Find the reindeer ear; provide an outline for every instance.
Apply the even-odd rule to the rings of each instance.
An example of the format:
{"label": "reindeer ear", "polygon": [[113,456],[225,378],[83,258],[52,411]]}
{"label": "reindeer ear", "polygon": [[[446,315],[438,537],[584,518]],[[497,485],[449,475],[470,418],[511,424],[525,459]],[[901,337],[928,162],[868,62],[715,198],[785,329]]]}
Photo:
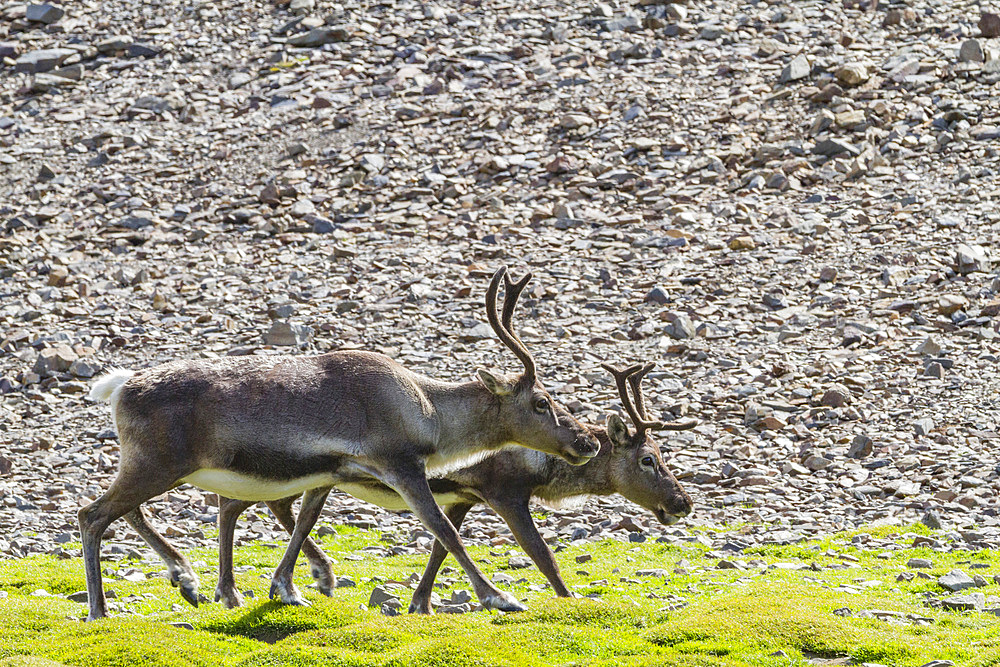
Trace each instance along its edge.
{"label": "reindeer ear", "polygon": [[510,395],[513,391],[513,386],[509,383],[495,376],[485,369],[479,368],[477,374],[484,385],[495,395],[500,397]]}
{"label": "reindeer ear", "polygon": [[616,414],[608,414],[606,425],[608,436],[613,446],[623,448],[631,447],[631,439],[627,427],[621,418]]}

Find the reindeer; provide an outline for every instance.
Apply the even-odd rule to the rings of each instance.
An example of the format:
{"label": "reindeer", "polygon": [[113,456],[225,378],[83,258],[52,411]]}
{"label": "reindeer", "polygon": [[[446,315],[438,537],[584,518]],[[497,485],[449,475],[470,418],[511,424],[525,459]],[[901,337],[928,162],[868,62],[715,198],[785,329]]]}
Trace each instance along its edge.
{"label": "reindeer", "polygon": [[140,504],[185,482],[225,497],[248,501],[272,501],[304,493],[304,499],[287,548],[273,576],[270,596],[293,606],[307,603],[291,581],[295,560],[333,486],[364,485],[376,480],[396,493],[464,568],[483,607],[512,612],[525,609],[517,600],[488,582],[467,554],[456,530],[435,502],[426,478],[469,465],[505,447],[523,443],[580,466],[598,453],[599,441],[573,418],[557,418],[556,405],[537,379],[534,360],[519,337],[499,323],[496,302],[500,280],[506,281],[503,321],[509,322],[530,274],[514,284],[503,267],[494,274],[486,294],[487,317],[494,331],[525,367],[520,375],[509,376],[478,369],[478,379],[462,383],[444,382],[413,373],[383,354],[344,350],[317,356],[249,357],[171,362],[137,372],[113,371],[95,382],[90,398],[109,401],[120,444],[119,472],[106,493],[79,512],[91,620],[107,616],[100,564],[100,545],[105,529],[122,516],[166,563],[170,580],[190,603],[197,604],[197,577],[188,562],[149,525]]}
{"label": "reindeer", "polygon": [[[664,424],[647,417],[640,381],[655,365],[635,365],[620,371],[603,365],[615,378],[619,396],[636,429],[631,435],[619,415],[609,415],[605,427],[588,427],[601,444],[598,455],[584,466],[571,466],[558,457],[522,448],[507,449],[471,466],[428,480],[436,502],[446,507],[449,520],[458,529],[471,507],[485,502],[508,524],[518,543],[545,575],[558,597],[570,597],[553,554],[537,530],[530,515],[529,502],[533,498],[554,504],[575,497],[619,493],[650,511],[665,525],[671,525],[691,512],[692,500],[662,462],[659,446],[648,434],[653,429],[682,430],[694,427],[697,421]],[[240,606],[243,600],[235,585],[232,558],[233,535],[238,516],[254,502],[220,498],[219,527],[220,552],[219,579],[215,598],[229,608]],[[435,577],[448,552],[440,541],[435,541],[429,561],[409,607],[410,613],[432,613],[430,598]],[[407,510],[406,503],[390,489],[374,480],[350,489],[351,494],[391,510]],[[303,547],[321,591],[333,580],[329,559],[311,539]],[[266,503],[284,527],[291,532],[295,524],[291,511],[295,496]],[[570,413],[560,410],[560,420],[571,421]],[[635,402],[629,400],[626,380],[631,387]]]}

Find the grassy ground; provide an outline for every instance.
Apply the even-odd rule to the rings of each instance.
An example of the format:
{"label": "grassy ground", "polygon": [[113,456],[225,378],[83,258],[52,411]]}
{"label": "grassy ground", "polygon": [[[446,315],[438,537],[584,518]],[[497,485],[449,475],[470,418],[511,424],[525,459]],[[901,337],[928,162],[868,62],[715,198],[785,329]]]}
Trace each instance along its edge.
{"label": "grassy ground", "polygon": [[[120,572],[134,566],[155,576],[136,582],[106,576],[106,586],[115,590],[122,615],[93,624],[80,623],[87,607],[63,597],[85,587],[81,559],[58,560],[47,556],[0,562],[0,590],[9,594],[0,604],[0,667],[11,665],[319,665],[335,666],[554,665],[795,665],[819,658],[849,658],[856,662],[920,666],[933,659],[949,659],[962,666],[1000,665],[1000,618],[987,613],[945,611],[924,604],[928,596],[944,596],[935,578],[955,567],[986,576],[991,583],[983,592],[1000,596],[991,574],[1000,573],[1000,553],[987,551],[940,553],[928,549],[858,550],[850,542],[853,533],[791,546],[764,547],[737,556],[747,569],[722,569],[700,544],[681,547],[651,542],[635,545],[612,540],[563,550],[557,555],[570,588],[594,599],[555,600],[534,568],[509,571],[517,583],[504,586],[528,601],[529,612],[507,615],[494,612],[387,617],[366,605],[371,591],[379,582],[404,580],[424,566],[423,556],[356,557],[364,546],[379,545],[379,535],[346,529],[323,540],[338,575],[352,577],[358,587],[337,589],[332,599],[308,589],[311,608],[287,608],[265,601],[270,571],[280,556],[280,549],[264,545],[239,549],[236,565],[253,567],[238,576],[240,590],[252,589],[257,596],[241,609],[226,611],[216,604],[185,606],[166,580],[155,574],[163,568],[139,561],[105,562],[106,570]],[[215,582],[214,551],[206,550],[190,554],[202,579],[201,592],[212,598]],[[911,556],[932,559],[931,579],[896,582]],[[923,527],[868,531],[908,547]],[[505,570],[507,558],[484,549],[471,550],[486,572]],[[904,613],[892,621],[856,617],[857,612],[873,609]],[[459,571],[441,577],[455,586],[438,593],[468,587]],[[301,588],[309,584],[309,573],[303,562],[296,573]],[[666,569],[669,577],[635,575],[645,569]],[[590,554],[594,559],[578,565],[575,556]],[[989,566],[970,571],[970,562]],[[833,614],[848,607],[852,615]]]}

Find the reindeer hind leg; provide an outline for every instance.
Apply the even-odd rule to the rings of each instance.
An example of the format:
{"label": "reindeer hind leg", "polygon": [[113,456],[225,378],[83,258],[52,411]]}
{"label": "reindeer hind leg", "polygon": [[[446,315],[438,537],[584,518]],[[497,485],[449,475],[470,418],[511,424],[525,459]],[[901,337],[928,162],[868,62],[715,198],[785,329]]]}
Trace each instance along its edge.
{"label": "reindeer hind leg", "polygon": [[91,504],[81,509],[78,514],[80,526],[89,604],[88,622],[107,616],[107,605],[104,593],[100,561],[100,548],[104,533],[111,523],[136,509],[144,502],[175,487],[177,478],[161,473],[150,479],[149,468],[120,468],[118,475],[107,491]]}
{"label": "reindeer hind leg", "polygon": [[172,585],[179,588],[182,598],[193,606],[198,607],[199,598],[198,594],[199,580],[187,558],[166,541],[150,524],[141,506],[127,512],[123,517],[148,545],[157,553],[167,566],[169,578]]}

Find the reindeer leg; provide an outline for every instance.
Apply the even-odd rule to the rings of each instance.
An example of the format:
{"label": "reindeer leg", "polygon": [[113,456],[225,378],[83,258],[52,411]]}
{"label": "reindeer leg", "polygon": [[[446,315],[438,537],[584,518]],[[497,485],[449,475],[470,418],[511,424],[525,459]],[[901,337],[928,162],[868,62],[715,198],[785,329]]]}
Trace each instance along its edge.
{"label": "reindeer leg", "polygon": [[[332,563],[326,553],[307,535],[302,545],[302,551],[309,561],[311,566],[311,574],[316,582],[318,591],[328,597],[332,595],[333,584]],[[271,501],[266,503],[282,525],[289,533],[293,532],[296,522],[291,509],[296,495],[276,501]]]}
{"label": "reindeer leg", "polygon": [[138,468],[120,468],[118,475],[108,490],[100,498],[77,512],[80,526],[89,604],[88,622],[107,616],[107,605],[104,593],[100,561],[100,546],[105,531],[112,522],[137,508],[144,502],[171,489],[179,477],[157,474],[158,478],[150,479],[148,467]]}
{"label": "reindeer leg", "polygon": [[304,606],[308,604],[293,584],[292,577],[295,563],[303,543],[318,519],[327,497],[333,487],[322,487],[308,490],[304,495],[298,518],[296,522],[286,551],[273,576],[269,596],[272,600],[277,595],[284,604]]}
{"label": "reindeer leg", "polygon": [[169,578],[172,585],[179,588],[181,595],[185,601],[196,607],[198,606],[198,578],[186,557],[169,544],[149,523],[141,506],[126,513],[123,517],[148,545],[157,553],[167,566]]}
{"label": "reindeer leg", "polygon": [[219,496],[219,514],[218,519],[219,537],[219,577],[215,593],[215,602],[221,602],[228,610],[243,605],[243,597],[236,588],[233,567],[233,556],[234,536],[236,524],[239,517],[243,512],[255,503],[251,501],[236,500]]}
{"label": "reindeer leg", "polygon": [[[431,550],[431,554],[422,577],[413,595],[408,613],[432,614],[431,595],[435,578],[448,553],[440,541],[435,540]],[[458,532],[467,513],[474,506],[471,504],[459,503],[449,507],[446,512],[447,517]]]}
{"label": "reindeer leg", "polygon": [[551,550],[541,536],[530,514],[528,498],[513,497],[500,500],[490,500],[489,504],[508,525],[518,543],[548,580],[558,597],[571,597],[571,594],[561,577],[558,565]]}
{"label": "reindeer leg", "polygon": [[455,528],[436,504],[428,483],[422,462],[398,463],[393,471],[387,471],[379,478],[398,492],[428,529],[457,560],[471,581],[473,589],[484,608],[505,611],[522,611],[526,609],[513,595],[501,591],[487,581],[466,551]]}

